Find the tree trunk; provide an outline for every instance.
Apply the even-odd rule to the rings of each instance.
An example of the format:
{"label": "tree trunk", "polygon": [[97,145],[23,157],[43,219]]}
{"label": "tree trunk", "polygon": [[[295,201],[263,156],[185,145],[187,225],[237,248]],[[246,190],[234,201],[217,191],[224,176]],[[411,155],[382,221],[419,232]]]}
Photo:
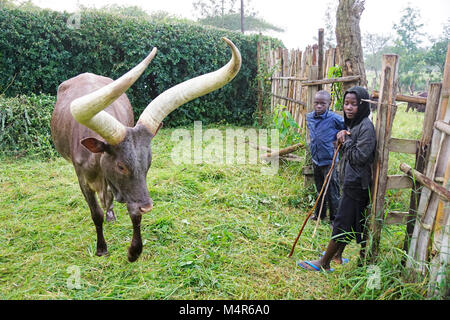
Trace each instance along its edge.
{"label": "tree trunk", "polygon": [[244,33],[244,0],[241,0],[241,32]]}
{"label": "tree trunk", "polygon": [[359,81],[354,83],[347,83],[343,86],[344,91],[352,86],[357,84],[367,88],[367,81],[365,71],[361,41],[361,35],[359,23],[361,15],[364,9],[364,0],[339,0],[339,3],[336,15],[336,37],[340,64],[343,70],[342,76],[347,76],[358,75],[361,77]]}

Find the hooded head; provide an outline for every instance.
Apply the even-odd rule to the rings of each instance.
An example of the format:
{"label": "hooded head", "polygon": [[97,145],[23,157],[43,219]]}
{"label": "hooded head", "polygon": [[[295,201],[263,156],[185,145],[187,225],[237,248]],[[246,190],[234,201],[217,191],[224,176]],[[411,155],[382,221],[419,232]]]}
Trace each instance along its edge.
{"label": "hooded head", "polygon": [[354,118],[348,119],[344,111],[344,122],[347,127],[351,128],[360,123],[364,118],[369,116],[370,112],[370,107],[368,101],[362,101],[362,99],[369,100],[369,95],[366,89],[362,87],[358,86],[354,86],[346,91],[343,98],[344,102],[347,94],[352,93],[356,95],[357,102],[358,106],[358,110]]}

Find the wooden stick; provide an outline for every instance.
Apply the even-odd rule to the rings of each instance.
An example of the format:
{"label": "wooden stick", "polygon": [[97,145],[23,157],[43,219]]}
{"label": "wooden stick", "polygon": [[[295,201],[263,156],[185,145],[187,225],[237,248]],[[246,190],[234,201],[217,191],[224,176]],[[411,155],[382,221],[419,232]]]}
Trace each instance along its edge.
{"label": "wooden stick", "polygon": [[[289,161],[295,161],[300,162],[304,160],[304,158],[298,156],[293,154],[286,154],[281,156],[280,155],[280,159],[288,160]],[[246,141],[251,147],[257,150],[265,151],[272,154],[273,150],[267,147],[257,145],[252,143],[248,141]],[[265,160],[269,161],[272,159],[268,158],[264,158],[261,160]]]}
{"label": "wooden stick", "polygon": [[[318,32],[318,72],[319,78],[324,78],[323,69],[324,45],[324,29],[322,28],[320,28]],[[322,85],[320,84],[319,83],[318,90],[322,90]]]}
{"label": "wooden stick", "polygon": [[297,100],[287,97],[274,94],[272,94],[272,96],[277,98],[286,100],[292,102],[305,106],[307,106],[307,104],[301,101]]}
{"label": "wooden stick", "polygon": [[[427,98],[422,97],[410,96],[405,95],[397,94],[395,98],[396,101],[407,102],[423,104],[426,104]],[[372,93],[372,97],[374,98],[378,98],[379,96],[379,92],[374,90]]]}
{"label": "wooden stick", "polygon": [[275,151],[262,155],[261,154],[261,158],[272,158],[282,156],[293,152],[300,148],[304,147],[305,146],[301,143],[297,143],[297,144]]}
{"label": "wooden stick", "polygon": [[400,169],[404,172],[410,176],[414,178],[426,187],[432,191],[439,195],[440,198],[444,201],[450,201],[450,191],[446,190],[444,187],[439,185],[429,178],[416,170],[412,169],[411,167],[404,163],[400,164]]}
{"label": "wooden stick", "polygon": [[447,123],[441,120],[439,120],[434,123],[434,127],[442,132],[443,132],[448,135],[450,135],[450,124]]}
{"label": "wooden stick", "polygon": [[306,81],[309,79],[305,77],[300,78],[298,77],[289,76],[285,76],[287,77],[272,77],[269,79],[274,80],[283,80],[300,81]]}
{"label": "wooden stick", "polygon": [[300,157],[294,154],[288,154],[283,156],[280,158],[292,161],[297,161],[299,162],[304,160],[304,158],[302,157]]}
{"label": "wooden stick", "polygon": [[263,85],[262,74],[260,74],[261,64],[261,60],[262,40],[262,35],[260,32],[257,44],[257,62],[258,82],[257,100],[258,110],[258,122],[260,126],[262,123],[262,114],[263,94]]}
{"label": "wooden stick", "polygon": [[349,76],[347,77],[343,77],[326,79],[316,80],[306,81],[302,82],[302,86],[314,86],[324,84],[329,84],[339,82],[353,82],[356,80],[360,79],[360,76]]}
{"label": "wooden stick", "polygon": [[252,147],[257,150],[260,150],[265,151],[270,153],[271,151],[272,153],[272,149],[271,149],[267,147],[258,145],[251,142],[247,140],[244,142],[248,144]]}
{"label": "wooden stick", "polygon": [[315,228],[313,232],[312,238],[314,238],[316,233],[317,227],[318,229],[319,222],[321,219],[322,210],[324,202],[331,178],[332,174],[331,173],[329,180],[328,178],[327,184],[326,186],[323,194],[322,197],[321,205],[319,209],[319,215],[317,218],[316,224]]}
{"label": "wooden stick", "polygon": [[296,245],[299,239],[308,220],[312,214],[324,190],[326,180],[327,182],[334,168],[335,160],[337,156],[339,150],[341,146],[340,142],[337,148],[335,151],[333,158],[333,162],[331,167],[325,179],[324,183],[318,196],[313,207],[310,210],[294,242],[288,257],[291,257],[294,251]]}

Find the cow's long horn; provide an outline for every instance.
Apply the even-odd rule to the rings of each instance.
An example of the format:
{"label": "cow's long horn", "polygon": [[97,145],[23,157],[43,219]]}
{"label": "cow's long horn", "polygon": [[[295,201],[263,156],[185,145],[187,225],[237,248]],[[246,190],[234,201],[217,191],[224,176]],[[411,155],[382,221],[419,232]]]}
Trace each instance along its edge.
{"label": "cow's long horn", "polygon": [[96,132],[106,140],[109,144],[116,145],[124,139],[126,132],[126,127],[108,113],[102,110],[111,104],[123,94],[139,77],[147,67],[156,54],[157,50],[155,47],[150,54],[140,63],[118,79],[111,83],[91,93],[73,100],[70,107],[73,117],[80,123]]}
{"label": "cow's long horn", "polygon": [[222,38],[230,47],[232,51],[232,59],[224,66],[216,71],[199,76],[181,83],[165,91],[158,96],[148,105],[139,118],[138,123],[145,125],[152,134],[156,134],[158,128],[164,118],[171,112],[180,106],[196,98],[204,95],[222,87],[234,78],[239,71],[241,66],[241,56],[239,51],[235,45],[227,38]]}

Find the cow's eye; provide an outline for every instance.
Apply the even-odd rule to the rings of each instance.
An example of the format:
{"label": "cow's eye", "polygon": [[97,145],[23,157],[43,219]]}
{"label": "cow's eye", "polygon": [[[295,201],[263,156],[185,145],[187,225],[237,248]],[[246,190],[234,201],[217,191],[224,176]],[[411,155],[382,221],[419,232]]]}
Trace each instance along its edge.
{"label": "cow's eye", "polygon": [[118,171],[124,174],[127,174],[128,172],[127,168],[121,163],[117,163],[117,167]]}

